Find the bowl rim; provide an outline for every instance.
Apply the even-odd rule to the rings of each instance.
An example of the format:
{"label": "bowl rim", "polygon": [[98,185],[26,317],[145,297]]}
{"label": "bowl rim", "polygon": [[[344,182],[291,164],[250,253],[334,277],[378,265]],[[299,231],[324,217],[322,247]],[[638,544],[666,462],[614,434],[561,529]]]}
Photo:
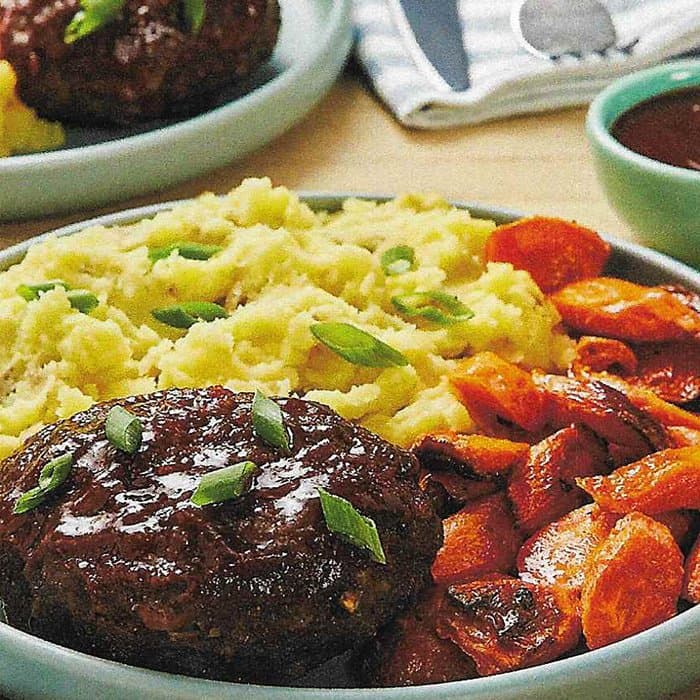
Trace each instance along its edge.
{"label": "bowl rim", "polygon": [[[697,634],[700,627],[700,604],[649,629],[604,647],[544,664],[496,675],[421,686],[378,688],[306,687],[276,686],[219,681],[168,673],[108,660],[53,643],[0,622],[0,651],[4,644],[11,644],[43,668],[73,668],[72,678],[105,678],[107,683],[136,686],[145,699],[157,691],[157,697],[190,697],[189,693],[198,693],[200,697],[223,698],[234,700],[263,697],[267,700],[334,700],[338,698],[357,700],[369,697],[375,700],[425,700],[428,696],[446,700],[461,700],[471,693],[478,698],[495,698],[499,694],[522,689],[565,684],[574,676],[581,685],[597,677],[601,669],[624,664],[629,659],[637,656],[644,659],[659,654]],[[49,237],[71,235],[92,226],[107,226],[127,224],[193,201],[193,199],[181,199],[124,210],[73,223],[30,238],[0,251],[0,272],[5,270],[23,258],[29,247]],[[700,291],[700,272],[668,256],[640,245],[605,234],[600,235],[613,246],[613,251],[653,267],[662,273],[679,279]],[[299,198],[316,209],[333,208],[345,199],[355,198],[382,202],[393,199],[397,195],[331,191],[298,191]],[[474,218],[486,218],[501,223],[528,215],[517,210],[449,198],[449,205],[468,210]]]}
{"label": "bowl rim", "polygon": [[[585,124],[587,135],[597,146],[611,155],[637,168],[679,180],[685,183],[700,183],[700,172],[661,162],[633,151],[614,138],[610,131],[611,124],[606,124],[605,111],[612,100],[631,88],[647,84],[655,78],[671,75],[678,72],[688,72],[693,80],[682,87],[700,87],[700,58],[688,58],[662,64],[632,73],[617,80],[610,84],[595,97],[588,109]],[[664,88],[655,90],[615,114],[615,119],[626,111],[649,99],[673,91],[672,89]]]}

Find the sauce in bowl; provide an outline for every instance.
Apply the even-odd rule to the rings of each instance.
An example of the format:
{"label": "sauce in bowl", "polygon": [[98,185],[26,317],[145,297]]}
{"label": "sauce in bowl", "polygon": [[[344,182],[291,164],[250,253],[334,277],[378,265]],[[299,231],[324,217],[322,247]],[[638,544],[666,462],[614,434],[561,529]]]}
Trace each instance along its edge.
{"label": "sauce in bowl", "polygon": [[661,162],[683,168],[700,171],[700,87],[696,86],[664,93],[639,103],[618,117],[612,125],[611,132],[614,138],[632,151]]}

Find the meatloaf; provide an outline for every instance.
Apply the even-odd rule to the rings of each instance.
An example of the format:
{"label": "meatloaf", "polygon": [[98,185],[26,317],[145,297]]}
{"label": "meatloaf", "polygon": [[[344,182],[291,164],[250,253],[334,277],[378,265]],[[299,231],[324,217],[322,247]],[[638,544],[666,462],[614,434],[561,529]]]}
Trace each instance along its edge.
{"label": "meatloaf", "polygon": [[[100,404],[40,431],[0,466],[0,590],[10,624],[63,645],[111,659],[161,670],[217,679],[286,684],[334,656],[365,642],[387,621],[413,600],[429,576],[429,568],[441,540],[440,521],[416,485],[418,468],[413,455],[342,419],[325,405],[292,398],[277,399],[292,441],[288,455],[264,443],[252,430],[250,395],[212,386],[206,389],[177,389]],[[351,502],[358,512],[374,520],[387,558],[384,565],[327,528],[316,488],[320,487]],[[203,474],[247,459],[258,465],[248,492],[238,498],[199,508],[189,500]],[[18,496],[36,486],[42,467],[50,460],[69,452],[74,458],[68,478],[37,507],[20,515],[12,512]],[[105,435],[105,416],[116,402],[138,417],[143,425],[143,442],[133,457],[114,446]]]}
{"label": "meatloaf", "polygon": [[64,38],[66,29],[80,8],[79,0],[4,0],[0,4],[0,59],[7,59],[16,71],[21,98],[45,117],[83,125],[108,123],[126,124],[174,115],[191,114],[206,108],[219,91],[240,81],[270,56],[277,39],[280,17],[277,0],[204,0],[204,22],[197,31],[188,26],[182,0],[127,0],[115,20],[70,44]]}

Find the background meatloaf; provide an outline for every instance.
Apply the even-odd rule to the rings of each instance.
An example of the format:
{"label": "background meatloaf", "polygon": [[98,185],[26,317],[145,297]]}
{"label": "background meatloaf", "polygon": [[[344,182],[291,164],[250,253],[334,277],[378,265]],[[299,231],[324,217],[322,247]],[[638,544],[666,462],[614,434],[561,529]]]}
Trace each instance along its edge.
{"label": "background meatloaf", "polygon": [[[287,684],[330,658],[367,640],[415,595],[424,583],[441,538],[440,522],[416,485],[417,465],[411,454],[348,422],[323,405],[296,399],[278,399],[292,440],[291,456],[265,445],[251,430],[251,394],[235,394],[219,386],[206,389],[172,390],[118,401],[143,420],[144,441],[134,457],[119,451],[105,438],[104,419],[113,403],[101,404],[41,431],[0,467],[0,588],[10,624],[79,650],[137,665],[212,678]],[[386,566],[371,560],[367,553],[327,531],[316,490],[320,486],[351,501],[359,511],[375,520],[387,556]],[[259,467],[249,492],[237,500],[198,508],[188,500],[203,473],[244,460],[253,460]],[[40,507],[19,516],[11,512],[18,496],[36,485],[41,468],[49,460],[70,451],[75,463],[66,481]]]}

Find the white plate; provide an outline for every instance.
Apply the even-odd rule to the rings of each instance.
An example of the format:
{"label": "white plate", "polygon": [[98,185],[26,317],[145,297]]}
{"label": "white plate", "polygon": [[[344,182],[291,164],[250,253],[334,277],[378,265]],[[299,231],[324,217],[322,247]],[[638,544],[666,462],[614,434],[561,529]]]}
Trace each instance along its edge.
{"label": "white plate", "polygon": [[60,150],[0,159],[0,222],[90,208],[164,188],[224,165],[264,144],[299,121],[330,87],[341,70],[351,45],[350,0],[280,0],[282,19],[279,41],[270,61],[251,77],[248,93],[242,96],[234,91],[222,95],[220,106],[196,117],[180,121],[150,123],[130,130],[88,129],[69,129],[67,146]]}

